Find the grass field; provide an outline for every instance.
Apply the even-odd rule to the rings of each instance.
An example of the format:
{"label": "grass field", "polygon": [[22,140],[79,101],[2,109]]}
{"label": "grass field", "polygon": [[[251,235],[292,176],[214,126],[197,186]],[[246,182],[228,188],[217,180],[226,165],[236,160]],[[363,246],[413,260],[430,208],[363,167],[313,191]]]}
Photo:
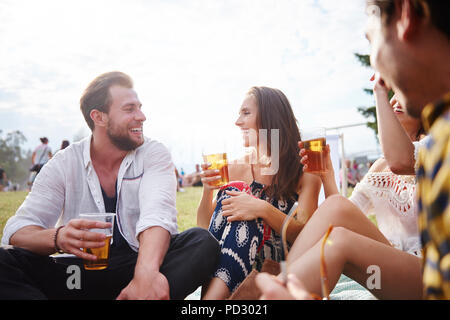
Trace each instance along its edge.
{"label": "grass field", "polygon": [[0,239],[4,231],[3,230],[4,226],[9,217],[13,215],[22,203],[28,193],[29,192],[23,191],[16,192],[0,192]]}
{"label": "grass field", "polygon": [[184,188],[185,192],[177,192],[177,199],[178,223],[179,231],[181,232],[192,227],[197,226],[196,220],[197,212],[197,208],[199,204],[201,198],[202,192],[202,187],[187,187],[189,188]]}
{"label": "grass field", "polygon": [[[192,227],[196,226],[196,217],[197,207],[201,197],[202,191],[202,187],[191,187],[183,189],[186,191],[184,192],[177,192],[177,199],[178,221],[179,231],[181,232]],[[28,192],[23,191],[19,192],[0,192],[0,239],[2,236],[4,227],[9,217],[15,214],[16,211],[25,199]]]}

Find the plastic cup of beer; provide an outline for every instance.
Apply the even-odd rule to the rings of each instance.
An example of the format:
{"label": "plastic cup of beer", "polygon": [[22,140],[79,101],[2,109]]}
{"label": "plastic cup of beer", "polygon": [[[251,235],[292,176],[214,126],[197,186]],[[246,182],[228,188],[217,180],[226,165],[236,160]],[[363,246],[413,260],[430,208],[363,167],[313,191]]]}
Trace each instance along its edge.
{"label": "plastic cup of beer", "polygon": [[211,170],[219,170],[219,174],[222,178],[211,183],[211,185],[216,186],[222,186],[229,183],[227,153],[215,153],[213,154],[206,154],[208,155],[203,154],[203,157],[204,163],[208,163],[210,164],[208,168],[206,169]]}
{"label": "plastic cup of beer", "polygon": [[111,223],[111,227],[107,228],[97,229],[89,229],[90,232],[95,232],[102,233],[106,235],[105,242],[104,246],[99,248],[83,248],[83,252],[91,254],[96,256],[97,260],[94,261],[90,260],[84,260],[83,262],[85,270],[99,270],[106,269],[108,266],[109,257],[111,240],[112,239],[114,222],[115,213],[87,213],[85,214],[80,214],[80,219],[84,219],[103,222]]}
{"label": "plastic cup of beer", "polygon": [[323,154],[323,150],[326,145],[326,129],[322,127],[315,127],[313,128],[307,128],[300,130],[301,138],[303,143],[303,147],[305,150],[308,157],[308,167],[306,171],[312,173],[321,173],[325,172],[325,163]]}

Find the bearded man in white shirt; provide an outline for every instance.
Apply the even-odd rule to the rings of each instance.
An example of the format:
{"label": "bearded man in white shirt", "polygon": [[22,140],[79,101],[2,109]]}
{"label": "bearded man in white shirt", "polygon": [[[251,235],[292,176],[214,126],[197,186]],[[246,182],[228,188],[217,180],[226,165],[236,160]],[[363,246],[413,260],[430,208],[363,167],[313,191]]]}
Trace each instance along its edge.
{"label": "bearded man in white shirt", "polygon": [[[219,253],[218,243],[205,229],[193,228],[178,234],[176,215],[176,179],[170,153],[161,143],[143,137],[143,123],[146,119],[130,77],[122,72],[110,72],[99,76],[90,83],[80,100],[81,110],[92,132],[90,136],[57,153],[41,171],[34,184],[32,190],[14,216],[9,219],[4,230],[2,244],[13,246],[6,249],[0,247],[0,299],[84,299],[88,298],[105,299],[183,299],[206,281],[215,269]],[[99,271],[83,270],[82,259],[95,261],[96,256],[83,252],[81,248],[95,248],[104,245],[104,235],[87,230],[94,228],[107,228],[108,224],[78,218],[81,213],[115,212],[116,216],[108,268]],[[68,286],[69,266],[80,265],[80,286]],[[77,256],[74,258],[55,259],[48,256],[56,252],[63,252]]]}

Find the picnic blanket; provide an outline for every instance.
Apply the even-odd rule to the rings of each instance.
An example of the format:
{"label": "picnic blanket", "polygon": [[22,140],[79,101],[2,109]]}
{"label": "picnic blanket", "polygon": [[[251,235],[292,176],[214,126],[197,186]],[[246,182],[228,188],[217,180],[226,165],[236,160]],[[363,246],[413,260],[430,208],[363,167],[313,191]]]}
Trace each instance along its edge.
{"label": "picnic blanket", "polygon": [[372,293],[355,281],[342,274],[333,291],[330,294],[330,300],[377,300],[375,296],[372,295]]}

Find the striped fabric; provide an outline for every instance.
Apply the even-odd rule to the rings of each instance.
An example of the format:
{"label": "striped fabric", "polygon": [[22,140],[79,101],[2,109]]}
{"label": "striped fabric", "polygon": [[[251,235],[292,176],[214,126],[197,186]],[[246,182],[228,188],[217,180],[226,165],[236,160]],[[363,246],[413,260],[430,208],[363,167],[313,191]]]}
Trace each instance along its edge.
{"label": "striped fabric", "polygon": [[423,149],[419,151],[419,167],[417,173],[418,187],[419,225],[423,250],[424,262],[423,267],[424,297],[428,299],[450,299],[450,210],[449,206],[450,178],[450,95],[449,92],[440,102],[426,106],[422,113],[422,118],[425,130],[430,134],[430,138]]}

